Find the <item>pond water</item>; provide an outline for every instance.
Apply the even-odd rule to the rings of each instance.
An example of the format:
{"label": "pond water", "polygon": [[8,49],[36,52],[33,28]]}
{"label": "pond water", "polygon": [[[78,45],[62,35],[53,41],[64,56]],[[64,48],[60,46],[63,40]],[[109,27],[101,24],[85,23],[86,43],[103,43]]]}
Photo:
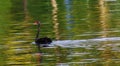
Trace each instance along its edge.
{"label": "pond water", "polygon": [[[24,1],[18,0],[1,0],[0,5],[0,36],[0,66],[120,66],[120,5],[120,0],[94,0],[96,1],[88,0],[22,0]],[[50,47],[42,47],[41,50],[42,54],[39,54],[36,45],[32,44],[34,41],[37,29],[37,27],[33,24],[35,20],[39,20],[41,23],[41,28],[40,37],[44,37],[47,36],[51,38],[53,39],[51,40],[58,41],[56,44],[58,46]],[[64,41],[60,43],[59,41]]]}

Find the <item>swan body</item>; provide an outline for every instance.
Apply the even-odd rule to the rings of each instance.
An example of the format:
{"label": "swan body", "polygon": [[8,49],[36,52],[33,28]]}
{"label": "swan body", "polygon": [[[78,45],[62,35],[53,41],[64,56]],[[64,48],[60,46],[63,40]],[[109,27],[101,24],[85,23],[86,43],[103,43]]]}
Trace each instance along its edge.
{"label": "swan body", "polygon": [[42,37],[44,38],[39,38],[35,40],[35,42],[38,46],[42,45],[41,46],[45,47],[49,44],[53,42],[52,41],[51,39],[47,37]]}

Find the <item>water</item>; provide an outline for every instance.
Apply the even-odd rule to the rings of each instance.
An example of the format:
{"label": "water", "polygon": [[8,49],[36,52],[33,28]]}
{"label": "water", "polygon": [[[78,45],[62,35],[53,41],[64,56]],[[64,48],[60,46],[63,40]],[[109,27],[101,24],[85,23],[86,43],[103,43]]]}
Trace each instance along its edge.
{"label": "water", "polygon": [[[0,35],[1,33],[0,40],[0,66],[38,66],[36,65],[45,66],[120,66],[120,35],[120,29],[119,31],[120,26],[119,23],[120,19],[119,15],[120,7],[120,0],[98,0],[94,1],[88,0],[49,0],[50,1],[44,0],[25,0],[23,1],[19,0],[1,0],[0,5],[0,18]],[[47,36],[51,38],[55,41],[58,41],[52,45],[50,46],[52,47],[47,47],[41,48],[42,53],[41,54],[37,53],[38,51],[36,45],[32,44],[31,44],[34,40],[36,32],[36,26],[32,24],[35,20],[39,20],[41,23],[41,32],[40,37],[44,37]],[[41,62],[39,62],[39,58],[41,58]]]}

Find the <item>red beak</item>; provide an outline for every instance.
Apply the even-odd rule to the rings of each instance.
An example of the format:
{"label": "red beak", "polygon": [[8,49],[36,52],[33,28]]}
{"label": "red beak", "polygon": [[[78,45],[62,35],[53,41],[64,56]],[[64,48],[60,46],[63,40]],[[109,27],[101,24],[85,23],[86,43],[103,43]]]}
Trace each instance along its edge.
{"label": "red beak", "polygon": [[39,21],[35,21],[34,24],[34,25],[38,25],[39,23]]}
{"label": "red beak", "polygon": [[35,25],[38,25],[38,23],[36,22],[32,23]]}

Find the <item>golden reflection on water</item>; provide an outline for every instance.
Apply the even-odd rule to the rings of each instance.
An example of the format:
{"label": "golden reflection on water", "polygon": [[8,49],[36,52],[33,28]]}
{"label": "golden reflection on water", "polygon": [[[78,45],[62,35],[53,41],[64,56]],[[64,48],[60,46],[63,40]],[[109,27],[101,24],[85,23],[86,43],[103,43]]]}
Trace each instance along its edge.
{"label": "golden reflection on water", "polygon": [[[101,30],[102,34],[101,32],[101,37],[109,37],[109,32],[108,34],[109,28],[109,22],[108,24],[109,20],[109,14],[108,10],[109,10],[107,5],[105,4],[107,3],[103,0],[99,0],[99,4],[100,8],[99,6],[100,12],[100,20],[101,26],[102,32]],[[109,46],[106,46],[104,50],[102,51],[101,56],[104,60],[103,61],[105,62],[105,66],[109,66],[112,64],[110,63],[114,63],[113,62],[112,58],[115,58],[115,54],[114,53],[111,49],[113,48]],[[113,43],[111,42],[107,41],[102,44],[103,45]]]}
{"label": "golden reflection on water", "polygon": [[[12,37],[9,37],[5,40],[7,40],[5,44],[6,46],[6,51],[3,52],[8,56],[6,57],[6,62],[8,66],[11,65],[28,65],[32,63],[31,59],[32,57],[31,53],[35,50],[32,49],[32,46],[29,41],[31,37],[31,35],[30,37],[31,33],[27,28],[25,27],[29,27],[30,26],[29,23],[24,22],[20,24],[19,22],[19,25],[22,25],[23,28],[24,27],[25,28],[27,29],[21,30],[23,31],[19,30],[13,29],[9,31],[11,33],[8,35]],[[21,27],[22,26],[17,26],[15,27],[13,25],[13,28],[17,28],[21,28]]]}
{"label": "golden reflection on water", "polygon": [[56,0],[51,0],[51,3],[53,8],[52,13],[52,17],[54,26],[52,27],[54,27],[54,31],[56,39],[57,40],[61,39],[60,38],[59,31],[59,24],[57,14],[58,16],[58,9]]}
{"label": "golden reflection on water", "polygon": [[100,8],[99,6],[100,10],[100,21],[101,25],[102,33],[101,37],[108,37],[108,32],[107,32],[109,29],[109,25],[108,21],[109,23],[109,19],[108,6],[107,8],[106,4],[104,0],[99,0],[99,4]]}

